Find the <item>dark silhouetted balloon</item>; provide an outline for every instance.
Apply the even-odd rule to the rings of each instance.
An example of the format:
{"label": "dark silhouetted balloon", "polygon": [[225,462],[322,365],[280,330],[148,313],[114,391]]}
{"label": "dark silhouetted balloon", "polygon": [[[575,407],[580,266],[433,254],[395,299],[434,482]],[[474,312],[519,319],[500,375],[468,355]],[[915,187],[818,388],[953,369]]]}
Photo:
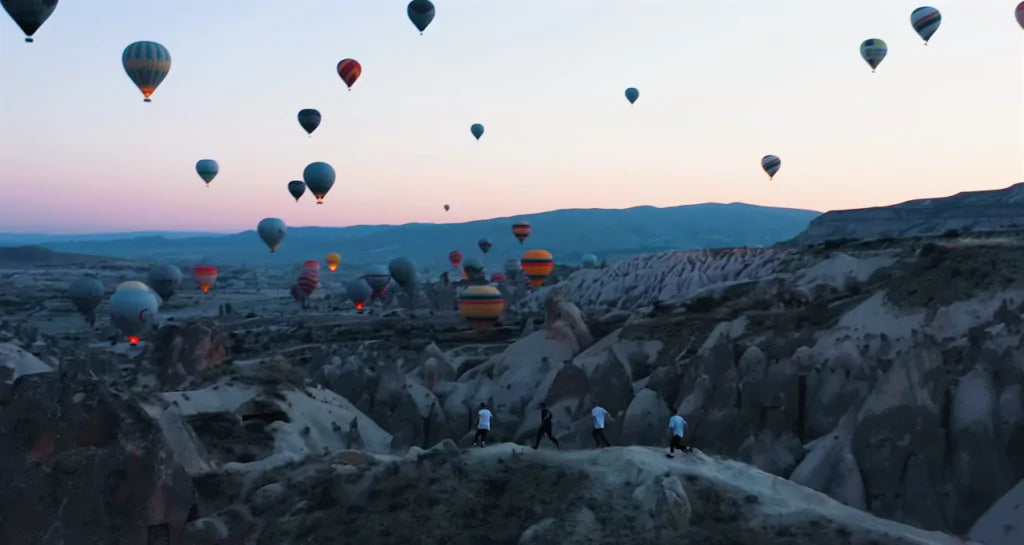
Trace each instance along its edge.
{"label": "dark silhouetted balloon", "polygon": [[332,166],[324,162],[315,162],[306,166],[303,173],[305,184],[317,199],[317,204],[322,204],[325,196],[335,182],[336,174]]}
{"label": "dark silhouetted balloon", "polygon": [[151,96],[166,77],[171,67],[171,57],[167,49],[159,43],[148,41],[139,41],[131,44],[124,49],[122,57],[122,64],[127,74],[140,90],[144,97],[144,102],[151,102]]}
{"label": "dark silhouetted balloon", "polygon": [[304,181],[299,180],[295,180],[288,183],[287,187],[289,192],[297,203],[306,190],[306,185]]}
{"label": "dark silhouetted balloon", "polygon": [[161,264],[151,270],[147,278],[150,288],[165,302],[171,298],[179,287],[183,277],[181,270],[176,266],[172,264]]}
{"label": "dark silhouetted balloon", "polygon": [[407,14],[409,18],[422,35],[424,30],[427,28],[434,18],[435,14],[435,7],[430,0],[412,0],[407,7]]}
{"label": "dark silhouetted balloon", "polygon": [[[0,3],[25,34],[25,42],[33,42],[33,35],[52,14],[58,4],[58,0],[0,0]],[[431,19],[434,14],[431,10]]]}

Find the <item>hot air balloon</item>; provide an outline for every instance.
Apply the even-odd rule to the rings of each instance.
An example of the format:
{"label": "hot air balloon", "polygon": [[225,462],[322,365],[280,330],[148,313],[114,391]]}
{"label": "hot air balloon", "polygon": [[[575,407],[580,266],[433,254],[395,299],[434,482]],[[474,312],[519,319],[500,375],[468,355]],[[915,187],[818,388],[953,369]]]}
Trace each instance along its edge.
{"label": "hot air balloon", "polygon": [[435,14],[435,8],[433,4],[430,0],[412,0],[408,5],[407,10],[407,14],[409,18],[419,31],[421,35],[434,18]]}
{"label": "hot air balloon", "polygon": [[145,283],[135,281],[121,283],[108,301],[108,312],[112,322],[126,337],[132,346],[137,344],[141,335],[155,323],[159,304],[156,296]]}
{"label": "hot air balloon", "polygon": [[168,74],[171,67],[171,57],[167,49],[159,43],[148,41],[139,41],[131,44],[123,50],[122,60],[123,66],[127,74],[140,90],[144,96],[144,102],[151,102],[151,96]]}
{"label": "hot air balloon", "polygon": [[415,293],[417,289],[417,274],[415,264],[408,258],[400,257],[392,260],[388,266],[391,275],[402,289],[409,297],[409,304],[410,308],[415,308],[416,302]]}
{"label": "hot air balloon", "polygon": [[492,246],[492,242],[487,238],[481,238],[478,242],[478,246],[484,254],[488,253],[488,252]]}
{"label": "hot air balloon", "polygon": [[306,270],[298,277],[297,284],[300,292],[305,298],[309,298],[315,290],[319,284],[317,271],[313,270]]}
{"label": "hot air balloon", "polygon": [[540,287],[554,268],[554,262],[552,254],[543,250],[529,250],[522,255],[521,262],[521,266],[523,271],[529,279],[533,287]]}
{"label": "hot air balloon", "polygon": [[362,277],[371,287],[373,291],[372,298],[376,299],[381,297],[386,291],[388,285],[391,279],[391,274],[388,267],[384,265],[373,265],[366,271]]}
{"label": "hot air balloon", "polygon": [[284,221],[278,218],[264,218],[257,224],[257,232],[259,237],[268,247],[271,253],[275,253],[277,248],[286,236],[287,227]]}
{"label": "hot air balloon", "polygon": [[504,310],[504,300],[500,290],[488,285],[474,285],[466,288],[459,297],[459,312],[467,321],[470,327],[479,334],[483,334],[493,327]]}
{"label": "hot air balloon", "polygon": [[105,290],[102,284],[97,278],[90,276],[84,276],[72,282],[68,289],[68,297],[76,308],[83,316],[85,320],[91,327],[95,325],[95,310],[102,301],[105,296]]}
{"label": "hot air balloon", "polygon": [[287,187],[289,192],[298,204],[300,198],[304,193],[306,189],[306,185],[304,181],[299,180],[295,180],[288,183]]}
{"label": "hot air balloon", "polygon": [[311,136],[312,132],[314,132],[321,122],[321,115],[319,111],[315,109],[301,109],[298,114],[298,121],[302,128]]}
{"label": "hot air balloon", "polygon": [[[26,35],[25,42],[32,43],[34,34],[51,15],[58,4],[58,0],[2,0],[0,3]],[[431,7],[431,19],[433,16],[433,12]]]}
{"label": "hot air balloon", "polygon": [[446,212],[450,210],[450,205],[448,204],[444,204],[443,207]]}
{"label": "hot air balloon", "polygon": [[585,268],[596,268],[598,265],[598,259],[596,255],[592,254],[587,254],[582,257],[581,261],[581,265]]}
{"label": "hot air balloon", "polygon": [[521,245],[530,234],[532,230],[530,223],[524,220],[519,220],[514,223],[512,227],[512,231],[514,235],[519,241]]}
{"label": "hot air balloon", "polygon": [[1015,8],[1015,17],[1019,25],[1024,29],[1024,0]]}
{"label": "hot air balloon", "polygon": [[362,311],[366,302],[372,296],[372,288],[364,279],[358,278],[351,281],[346,284],[346,292],[349,298],[353,303],[356,309]]}
{"label": "hot air balloon", "polygon": [[353,85],[361,75],[361,67],[360,63],[353,59],[342,59],[337,66],[337,72],[341,78],[350,90]]}
{"label": "hot air balloon", "polygon": [[763,169],[769,176],[771,181],[781,166],[781,162],[780,158],[774,155],[767,155],[762,158],[761,163]]}
{"label": "hot air balloon", "polygon": [[463,257],[461,252],[457,251],[451,251],[448,256],[449,260],[454,268],[458,268],[461,262]]}
{"label": "hot air balloon", "polygon": [[218,269],[213,266],[196,266],[193,271],[193,276],[203,293],[207,293],[214,285],[218,274]]}
{"label": "hot air balloon", "polygon": [[219,164],[214,159],[201,159],[196,164],[196,171],[206,184],[207,187],[209,187],[210,182],[215,178],[219,171]]}
{"label": "hot air balloon", "polygon": [[317,204],[322,204],[325,196],[334,184],[336,176],[335,172],[332,166],[324,162],[315,162],[306,166],[303,173],[305,184],[317,199]]}
{"label": "hot air balloon", "polygon": [[476,123],[471,126],[471,133],[478,141],[484,133],[484,127],[481,123]]}
{"label": "hot air balloon", "polygon": [[165,302],[171,298],[178,288],[183,277],[182,273],[177,266],[170,264],[163,264],[156,267],[149,272],[148,279],[148,283],[152,290]]}
{"label": "hot air balloon", "polygon": [[333,252],[326,255],[326,262],[330,271],[335,272],[340,265],[341,257],[339,253]]}
{"label": "hot air balloon", "polygon": [[625,90],[625,95],[628,101],[632,104],[637,100],[639,96],[639,92],[636,88],[630,87]]}
{"label": "hot air balloon", "polygon": [[318,274],[320,267],[320,263],[316,260],[308,260],[303,263],[302,268],[304,272],[311,271]]}
{"label": "hot air balloon", "polygon": [[887,45],[883,40],[875,38],[864,40],[860,47],[861,56],[872,69],[873,73],[877,67],[884,59],[887,53]]}
{"label": "hot air balloon", "polygon": [[476,284],[482,284],[487,282],[484,276],[484,266],[478,261],[472,258],[466,260],[462,269],[463,273],[463,277],[471,283]]}
{"label": "hot air balloon", "polygon": [[505,282],[506,278],[505,274],[499,273],[495,273],[490,276],[490,282],[493,284],[501,284]]}
{"label": "hot air balloon", "polygon": [[927,46],[929,40],[939,27],[941,23],[941,14],[936,8],[924,6],[926,7],[920,7],[914,10],[911,15],[911,24],[914,29],[924,41]]}

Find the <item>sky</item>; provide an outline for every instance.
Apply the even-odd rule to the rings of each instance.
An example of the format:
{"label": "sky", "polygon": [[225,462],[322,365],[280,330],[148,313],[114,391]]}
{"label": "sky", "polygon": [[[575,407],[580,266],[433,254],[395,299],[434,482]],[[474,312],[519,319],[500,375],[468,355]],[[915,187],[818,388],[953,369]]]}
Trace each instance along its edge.
{"label": "sky", "polygon": [[[30,44],[5,12],[0,20],[0,231],[66,233],[162,229],[230,232],[251,229],[263,217],[280,217],[292,226],[466,221],[564,208],[615,208],[729,202],[824,210],[875,206],[965,191],[1002,188],[1024,180],[1024,32],[1014,19],[1015,0],[935,0],[943,23],[927,47],[912,29],[908,17],[921,0],[784,0],[435,0],[437,15],[422,37],[408,20],[405,0],[97,0],[61,3]],[[147,105],[120,65],[123,47],[139,39],[161,42],[172,54],[172,70]],[[313,161],[326,161],[337,169],[337,182],[319,207],[308,194],[297,205],[285,189]],[[859,55],[859,44],[869,37],[887,41],[888,55],[874,75]],[[342,58],[355,58],[364,68],[350,92],[334,70]],[[311,138],[299,127],[295,114],[307,106],[321,110],[324,120]],[[201,158],[217,159],[221,172],[207,189],[193,168]],[[780,155],[783,166],[771,183],[759,166],[763,154]],[[476,121],[487,127],[479,142],[468,131]],[[622,93],[632,85],[641,93],[631,106]]]}

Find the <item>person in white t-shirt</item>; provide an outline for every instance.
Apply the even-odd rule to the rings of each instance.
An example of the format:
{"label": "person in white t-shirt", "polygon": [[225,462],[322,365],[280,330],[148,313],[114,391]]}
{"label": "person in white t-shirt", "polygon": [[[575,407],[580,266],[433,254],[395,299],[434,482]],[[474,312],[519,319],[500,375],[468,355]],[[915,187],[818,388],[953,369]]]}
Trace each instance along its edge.
{"label": "person in white t-shirt", "polygon": [[602,448],[611,446],[610,442],[608,441],[603,432],[606,420],[612,420],[611,414],[598,404],[595,401],[591,413],[593,418],[594,426],[592,436],[595,441],[597,447]]}
{"label": "person in white t-shirt", "polygon": [[670,445],[670,452],[665,455],[673,459],[675,450],[677,448],[685,452],[690,452],[691,448],[684,443],[685,431],[687,423],[683,417],[679,415],[678,411],[669,420],[668,425],[668,429],[671,434]]}
{"label": "person in white t-shirt", "polygon": [[478,419],[477,430],[474,439],[473,446],[486,446],[486,440],[487,434],[491,427],[491,421],[493,414],[486,407],[486,403],[481,403],[478,413]]}

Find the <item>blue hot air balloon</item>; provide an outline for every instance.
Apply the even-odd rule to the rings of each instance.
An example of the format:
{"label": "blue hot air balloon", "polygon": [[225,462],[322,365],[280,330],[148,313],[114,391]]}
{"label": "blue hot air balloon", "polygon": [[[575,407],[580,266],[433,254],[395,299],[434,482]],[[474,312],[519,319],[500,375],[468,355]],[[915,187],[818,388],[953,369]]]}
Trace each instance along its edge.
{"label": "blue hot air balloon", "polygon": [[626,89],[625,95],[628,101],[632,104],[637,100],[639,96],[639,91],[635,88],[631,87]]}
{"label": "blue hot air balloon", "polygon": [[481,138],[484,133],[484,127],[481,123],[476,123],[471,126],[471,132],[474,137],[478,140]]}

